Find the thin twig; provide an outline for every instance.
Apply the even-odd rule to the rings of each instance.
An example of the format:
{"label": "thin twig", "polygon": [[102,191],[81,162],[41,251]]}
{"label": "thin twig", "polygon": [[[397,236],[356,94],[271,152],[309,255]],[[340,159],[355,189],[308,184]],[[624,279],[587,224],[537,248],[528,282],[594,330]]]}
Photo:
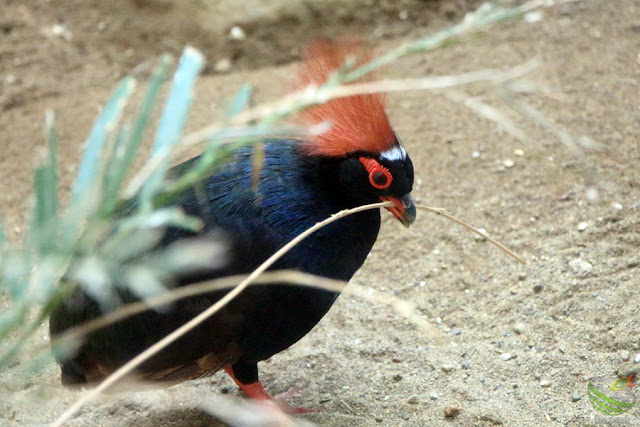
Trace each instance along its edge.
{"label": "thin twig", "polygon": [[85,394],[52,423],[52,427],[59,427],[75,413],[86,403],[92,400],[103,391],[131,372],[142,363],[213,315],[232,300],[260,275],[297,244],[316,231],[329,224],[346,216],[367,210],[393,206],[392,202],[382,202],[358,207],[341,211],[318,223],[308,229],[289,242],[269,258],[255,270],[243,281],[217,302],[194,318],[132,359],[114,372],[94,389]]}
{"label": "thin twig", "polygon": [[[114,311],[77,326],[68,329],[62,334],[53,339],[50,345],[54,347],[59,345],[63,345],[70,341],[77,340],[90,333],[127,318],[154,308],[174,302],[178,300],[202,294],[216,290],[231,289],[248,277],[248,275],[234,275],[195,283],[172,289],[160,295],[147,298],[141,301],[125,305]],[[251,286],[263,285],[275,283],[292,284],[300,286],[306,286],[338,292],[342,291],[347,284],[347,282],[291,270],[280,270],[282,271],[266,272],[252,281]]]}
{"label": "thin twig", "polygon": [[526,264],[525,260],[510,250],[500,243],[490,237],[486,234],[467,223],[455,217],[449,213],[443,208],[437,208],[429,207],[422,205],[416,205],[417,208],[423,209],[436,214],[444,217],[458,224],[479,235],[487,240],[496,246],[508,255],[517,261],[522,264]]}
{"label": "thin twig", "polygon": [[519,127],[506,115],[499,110],[482,101],[477,97],[473,97],[463,92],[454,90],[449,90],[443,93],[446,97],[453,101],[464,105],[483,117],[500,125],[507,132],[523,143],[529,142],[529,139],[523,130]]}
{"label": "thin twig", "polygon": [[[335,86],[311,86],[291,94],[275,102],[264,104],[244,111],[232,119],[233,124],[243,125],[267,116],[293,109],[299,104],[312,105],[318,103],[323,103],[333,99],[373,93],[394,92],[403,92],[417,90],[437,90],[473,84],[481,82],[489,82],[497,84],[519,79],[529,74],[540,66],[540,61],[536,58],[506,70],[488,69],[458,74],[417,78],[397,79],[389,79]],[[185,136],[183,143],[189,145],[200,141],[206,136],[222,125],[219,123]]]}
{"label": "thin twig", "polygon": [[[246,110],[233,117],[230,121],[216,122],[199,130],[185,136],[174,152],[179,153],[188,147],[213,138],[218,139],[218,134],[228,126],[246,126],[258,120],[272,116],[285,116],[302,108],[336,99],[364,94],[388,92],[404,92],[418,90],[438,90],[469,85],[482,82],[489,82],[495,85],[516,80],[530,73],[538,67],[541,62],[537,59],[533,59],[504,71],[492,69],[483,70],[453,75],[406,79],[390,79],[336,86],[311,86],[288,95],[276,101],[263,104]],[[140,171],[131,181],[127,188],[124,198],[133,197],[148,177],[162,162],[161,156],[156,156],[144,165]],[[225,135],[222,139],[229,139]]]}

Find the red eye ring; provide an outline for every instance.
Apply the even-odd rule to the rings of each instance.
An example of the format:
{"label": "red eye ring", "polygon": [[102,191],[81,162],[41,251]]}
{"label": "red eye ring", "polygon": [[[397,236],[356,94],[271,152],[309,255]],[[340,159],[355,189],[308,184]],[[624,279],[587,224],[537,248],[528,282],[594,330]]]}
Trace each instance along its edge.
{"label": "red eye ring", "polygon": [[[360,157],[359,160],[367,170],[369,174],[369,181],[372,186],[377,189],[387,189],[391,185],[393,178],[389,170],[381,165],[376,160],[369,158],[364,157]],[[383,183],[381,179],[382,178],[386,179]]]}

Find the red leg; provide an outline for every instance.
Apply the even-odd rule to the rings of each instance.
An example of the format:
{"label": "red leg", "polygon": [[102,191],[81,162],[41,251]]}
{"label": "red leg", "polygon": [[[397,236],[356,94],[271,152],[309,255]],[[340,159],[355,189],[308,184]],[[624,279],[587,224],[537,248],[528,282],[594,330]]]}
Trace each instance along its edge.
{"label": "red leg", "polygon": [[[242,390],[251,398],[261,401],[270,402],[274,404],[279,408],[285,412],[291,414],[316,412],[320,409],[308,408],[298,408],[289,406],[284,400],[274,399],[264,388],[259,380],[249,384],[245,384],[236,379],[232,366],[229,365],[224,368],[227,373],[234,381],[238,386]],[[282,394],[286,400],[287,399],[297,392],[294,388]]]}

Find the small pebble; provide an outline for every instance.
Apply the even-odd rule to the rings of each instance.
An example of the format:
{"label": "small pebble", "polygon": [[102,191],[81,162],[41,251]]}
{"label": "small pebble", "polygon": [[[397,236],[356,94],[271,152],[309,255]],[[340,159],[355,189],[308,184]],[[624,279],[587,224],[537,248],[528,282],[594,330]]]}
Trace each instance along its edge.
{"label": "small pebble", "polygon": [[598,191],[597,189],[593,187],[590,187],[586,189],[585,193],[588,200],[593,201],[597,199],[598,197]]}
{"label": "small pebble", "polygon": [[477,158],[481,155],[480,154],[478,151],[474,151],[472,154],[472,158],[476,159]]}
{"label": "small pebble", "polygon": [[503,361],[507,361],[513,358],[515,356],[509,353],[502,353],[500,356],[500,357]]}
{"label": "small pebble", "polygon": [[624,361],[628,361],[630,358],[630,352],[626,350],[621,350],[620,353],[620,358]]}
{"label": "small pebble", "polygon": [[520,281],[524,281],[528,277],[527,273],[523,272],[522,272],[518,274],[518,280]]}
{"label": "small pebble", "polygon": [[504,159],[502,163],[504,167],[509,168],[513,167],[515,164],[515,162],[511,159]]}
{"label": "small pebble", "polygon": [[581,396],[577,394],[572,394],[571,399],[573,402],[577,402],[577,401],[581,400]]}
{"label": "small pebble", "polygon": [[455,366],[448,364],[446,364],[442,366],[441,369],[443,372],[447,373],[451,372],[455,370]]}
{"label": "small pebble", "polygon": [[589,224],[586,222],[580,222],[577,227],[577,230],[581,232],[585,230],[588,226]]}
{"label": "small pebble", "polygon": [[63,38],[69,42],[72,38],[72,34],[66,26],[61,24],[55,24],[49,28],[45,30],[45,35],[52,37],[58,37]]}
{"label": "small pebble", "polygon": [[543,19],[543,15],[542,12],[538,11],[533,11],[526,13],[524,16],[524,20],[528,23],[533,23],[541,21]]}
{"label": "small pebble", "polygon": [[640,353],[639,353],[635,356],[634,361],[636,363],[640,363]]}
{"label": "small pebble", "polygon": [[514,151],[514,155],[519,157],[524,155],[524,151],[521,149],[515,149]]}
{"label": "small pebble", "polygon": [[242,28],[238,26],[233,26],[230,31],[229,36],[230,40],[243,40],[246,38],[246,34]]}
{"label": "small pebble", "polygon": [[[483,236],[476,234],[474,234],[474,239],[477,241],[486,241],[486,240]],[[485,229],[481,228],[479,228],[478,231],[483,234],[487,234],[487,232]]]}
{"label": "small pebble", "polygon": [[516,334],[520,335],[524,332],[525,328],[525,325],[522,323],[517,323],[517,324],[513,326],[513,330]]}
{"label": "small pebble", "polygon": [[448,418],[452,418],[457,416],[460,413],[461,409],[458,405],[454,404],[449,404],[445,406],[444,411],[444,416]]}
{"label": "small pebble", "polygon": [[433,400],[437,400],[439,397],[439,395],[435,393],[431,393],[430,396],[431,399]]}
{"label": "small pebble", "polygon": [[214,64],[214,70],[217,72],[221,73],[228,72],[231,68],[232,64],[230,59],[228,58],[223,58],[219,60]]}
{"label": "small pebble", "polygon": [[540,381],[540,386],[546,388],[550,387],[552,383],[551,382],[550,380],[545,379]]}
{"label": "small pebble", "polygon": [[470,369],[471,367],[471,366],[470,362],[466,361],[464,361],[461,363],[461,367],[464,369]]}
{"label": "small pebble", "polygon": [[569,266],[576,275],[580,277],[585,277],[592,271],[593,265],[587,261],[579,258],[569,261]]}
{"label": "small pebble", "polygon": [[462,334],[462,330],[457,328],[457,329],[452,330],[452,334],[458,336],[456,335],[460,335]]}
{"label": "small pebble", "polygon": [[623,209],[623,205],[617,202],[616,202],[612,204],[612,207],[617,210],[621,210]]}
{"label": "small pebble", "polygon": [[418,404],[419,402],[419,398],[416,396],[414,395],[410,397],[407,402],[410,404]]}
{"label": "small pebble", "polygon": [[543,290],[543,286],[540,284],[536,285],[532,288],[532,289],[534,293],[539,293]]}
{"label": "small pebble", "polygon": [[393,376],[393,380],[396,381],[401,381],[403,379],[402,375],[397,374]]}
{"label": "small pebble", "polygon": [[403,413],[399,413],[398,416],[399,417],[405,420],[409,420],[409,418],[410,418],[408,414]]}

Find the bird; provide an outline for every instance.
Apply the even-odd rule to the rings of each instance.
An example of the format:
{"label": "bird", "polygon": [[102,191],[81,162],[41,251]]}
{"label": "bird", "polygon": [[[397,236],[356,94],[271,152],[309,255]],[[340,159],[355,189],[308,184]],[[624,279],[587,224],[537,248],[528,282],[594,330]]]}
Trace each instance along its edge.
{"label": "bird", "polygon": [[[329,122],[331,127],[321,134],[295,139],[264,139],[263,158],[257,185],[254,181],[255,164],[251,146],[236,150],[229,161],[214,167],[208,177],[183,193],[175,203],[187,214],[200,219],[205,226],[199,233],[169,226],[158,245],[164,247],[191,238],[222,234],[227,250],[222,265],[176,277],[170,286],[178,287],[213,278],[250,273],[275,252],[306,229],[342,210],[381,201],[390,201],[393,205],[386,208],[407,228],[416,218],[416,209],[411,197],[414,175],[412,161],[390,123],[384,93],[366,93],[333,100],[310,108],[297,115],[301,123],[308,125]],[[217,313],[137,367],[134,374],[136,378],[154,383],[174,383],[199,378],[224,369],[250,398],[274,402],[259,380],[258,364],[291,346],[312,330],[329,310],[339,295],[338,291],[276,282],[247,288]],[[128,361],[221,299],[227,291],[217,290],[187,298],[163,310],[147,310],[90,333],[76,347],[63,355],[55,355],[60,366],[62,384],[71,387],[96,385]],[[364,263],[377,238],[381,224],[380,208],[359,212],[336,221],[317,231],[287,253],[269,270],[294,270],[347,282]],[[346,63],[356,66],[367,63],[375,52],[360,40],[319,39],[307,46],[293,82],[295,90],[322,84]],[[105,308],[79,285],[50,315],[50,334],[53,340],[65,331],[102,315]],[[117,287],[118,296],[123,303],[139,301],[138,297],[125,287]],[[174,168],[180,170],[190,166],[188,161]]]}

